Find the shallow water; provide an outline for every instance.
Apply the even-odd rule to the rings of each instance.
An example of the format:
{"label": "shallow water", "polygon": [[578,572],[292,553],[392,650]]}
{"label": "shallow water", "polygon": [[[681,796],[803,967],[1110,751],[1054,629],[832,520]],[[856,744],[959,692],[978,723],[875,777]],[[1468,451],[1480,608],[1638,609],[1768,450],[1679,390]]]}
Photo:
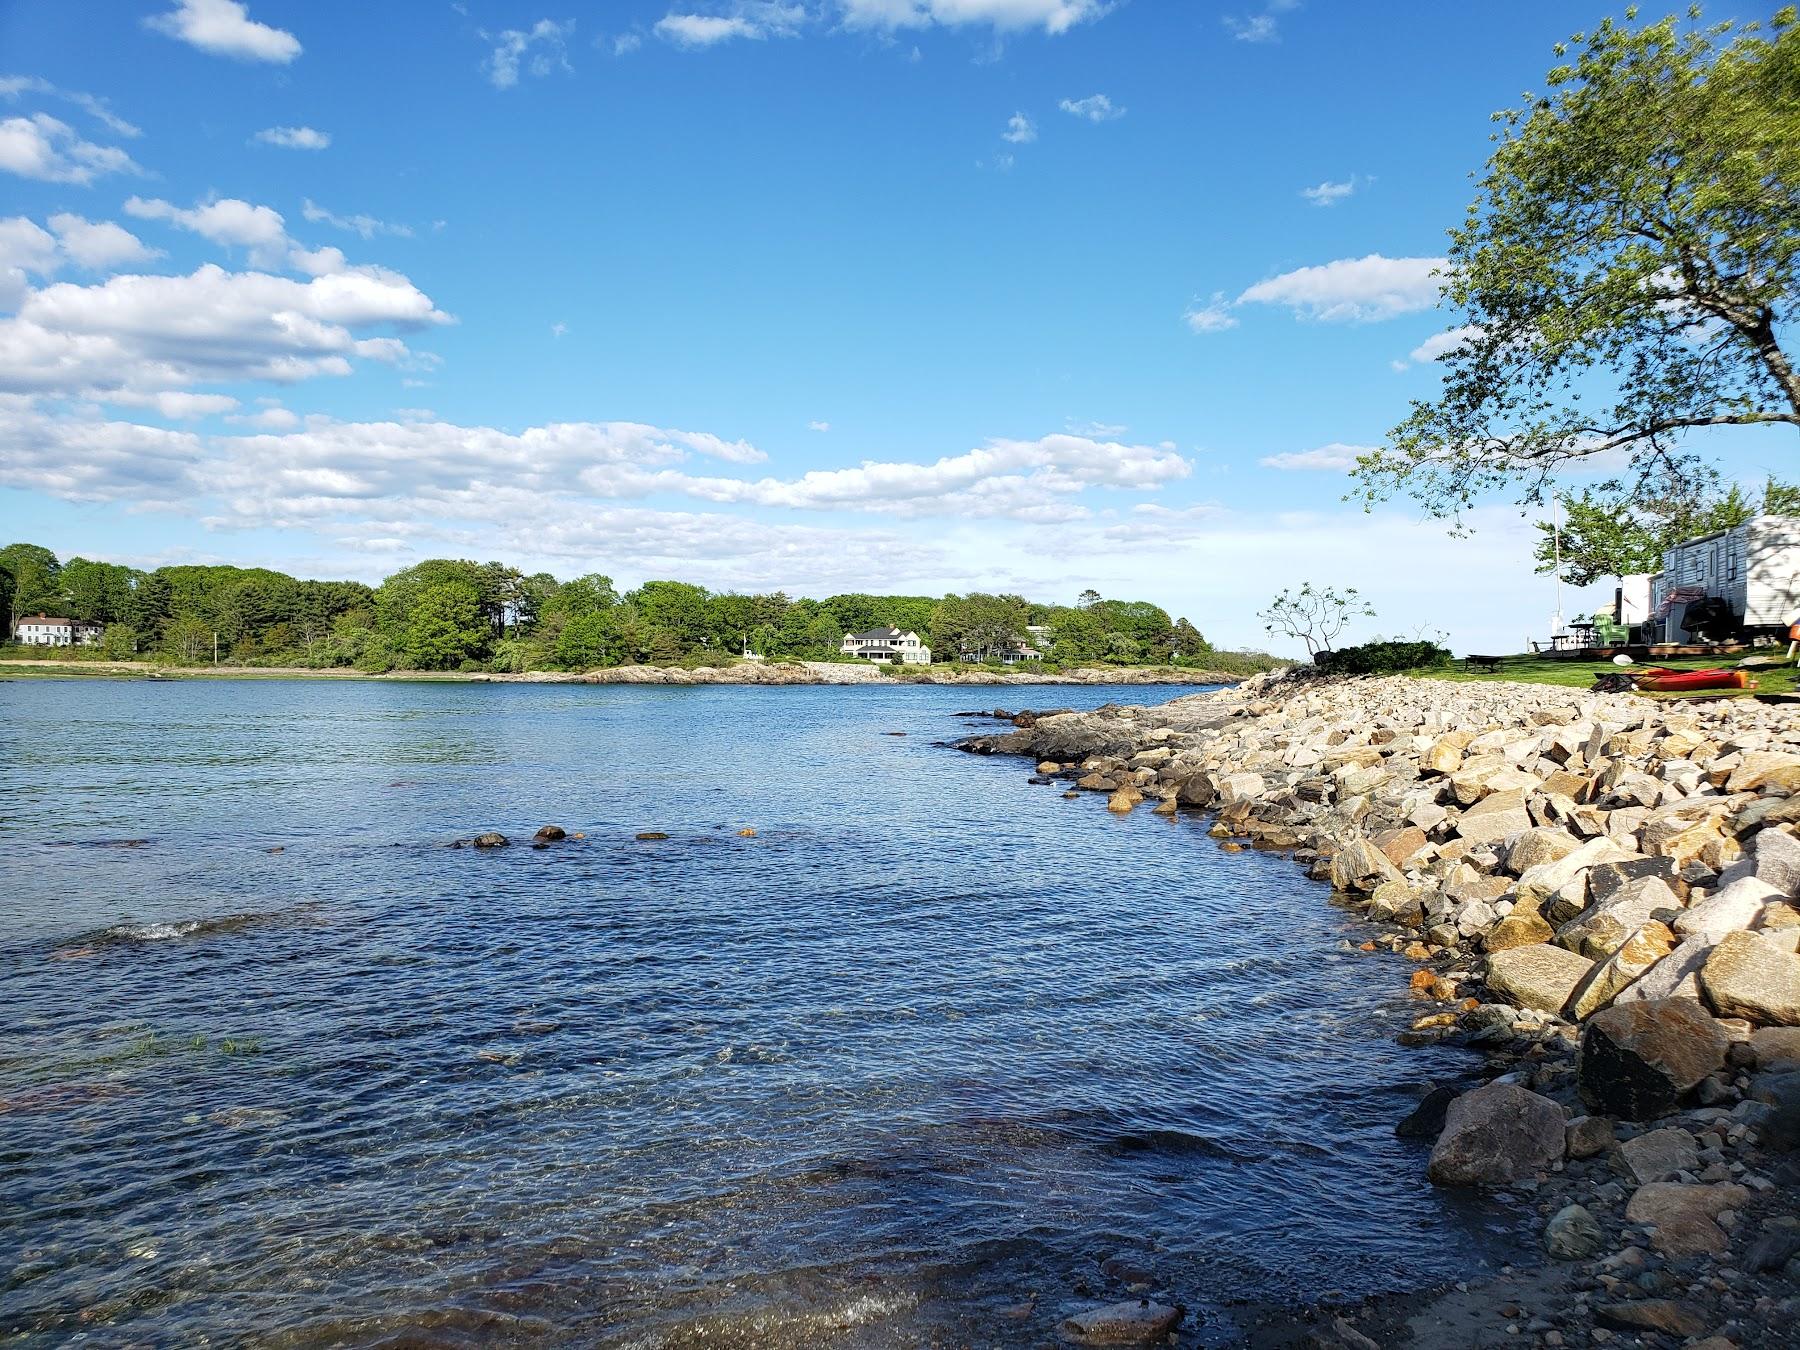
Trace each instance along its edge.
{"label": "shallow water", "polygon": [[[752,1345],[1042,1344],[1066,1314],[1125,1290],[1099,1263],[1121,1257],[1194,1311],[1186,1344],[1230,1344],[1233,1303],[1417,1288],[1510,1252],[1506,1212],[1451,1199],[1422,1184],[1422,1149],[1391,1134],[1424,1082],[1468,1067],[1454,1050],[1402,1050],[1404,963],[1344,950],[1357,930],[1291,862],[1258,853],[1221,854],[1198,818],[1110,817],[1099,799],[1026,783],[1027,766],[934,746],[969,729],[954,712],[999,701],[1081,706],[1168,696],[1146,689],[697,688],[268,682],[170,684],[30,681],[0,688],[0,1333],[98,1343],[215,1340],[304,1345],[400,1340]],[[504,852],[445,847],[490,827],[514,837]],[[521,846],[547,821],[587,835],[541,850]]]}

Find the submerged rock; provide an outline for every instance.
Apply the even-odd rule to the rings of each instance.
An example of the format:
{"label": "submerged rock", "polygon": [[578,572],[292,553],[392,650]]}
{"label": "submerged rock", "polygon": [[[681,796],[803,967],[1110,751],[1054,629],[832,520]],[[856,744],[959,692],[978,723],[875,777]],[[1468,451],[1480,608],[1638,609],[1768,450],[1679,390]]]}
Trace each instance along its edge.
{"label": "submerged rock", "polygon": [[476,836],[471,842],[474,848],[487,849],[503,848],[509,846],[510,841],[506,836],[498,832],[489,831]]}
{"label": "submerged rock", "polygon": [[1083,1343],[1101,1345],[1144,1344],[1166,1337],[1182,1320],[1184,1310],[1142,1300],[1136,1300],[1109,1305],[1072,1316],[1064,1321],[1060,1328],[1065,1335]]}
{"label": "submerged rock", "polygon": [[551,842],[563,840],[567,837],[567,833],[563,827],[556,825],[544,825],[537,830],[534,838],[541,842]]}

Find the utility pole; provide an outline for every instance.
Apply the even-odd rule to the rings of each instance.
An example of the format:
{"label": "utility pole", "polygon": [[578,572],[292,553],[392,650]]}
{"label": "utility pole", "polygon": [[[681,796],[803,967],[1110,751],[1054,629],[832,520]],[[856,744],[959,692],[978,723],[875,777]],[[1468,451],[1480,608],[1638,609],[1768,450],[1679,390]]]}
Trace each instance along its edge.
{"label": "utility pole", "polygon": [[218,634],[216,630],[212,634],[213,640],[213,665],[218,665]]}

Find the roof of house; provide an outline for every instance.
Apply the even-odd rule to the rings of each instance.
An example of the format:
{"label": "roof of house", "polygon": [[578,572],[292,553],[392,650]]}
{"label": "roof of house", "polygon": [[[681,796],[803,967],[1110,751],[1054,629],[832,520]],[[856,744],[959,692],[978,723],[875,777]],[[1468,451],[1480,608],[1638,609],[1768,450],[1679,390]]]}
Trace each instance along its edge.
{"label": "roof of house", "polygon": [[81,624],[92,626],[98,626],[91,621],[71,619],[66,617],[40,614],[33,616],[21,616],[17,623],[21,626],[28,624],[70,626]]}
{"label": "roof of house", "polygon": [[859,641],[891,641],[904,635],[900,629],[890,627],[871,631],[866,633],[848,634],[851,639]]}

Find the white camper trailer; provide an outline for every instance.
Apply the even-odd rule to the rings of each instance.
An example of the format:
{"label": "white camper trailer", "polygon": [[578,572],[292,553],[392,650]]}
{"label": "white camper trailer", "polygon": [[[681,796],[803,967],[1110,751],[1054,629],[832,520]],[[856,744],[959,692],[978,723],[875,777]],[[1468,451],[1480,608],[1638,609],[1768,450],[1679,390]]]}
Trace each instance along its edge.
{"label": "white camper trailer", "polygon": [[1664,552],[1664,569],[1651,579],[1651,621],[1661,625],[1665,641],[1681,641],[1689,606],[1716,600],[1728,606],[1739,628],[1753,636],[1759,633],[1786,638],[1788,626],[1800,619],[1800,517],[1760,515],[1732,529],[1684,540]]}

